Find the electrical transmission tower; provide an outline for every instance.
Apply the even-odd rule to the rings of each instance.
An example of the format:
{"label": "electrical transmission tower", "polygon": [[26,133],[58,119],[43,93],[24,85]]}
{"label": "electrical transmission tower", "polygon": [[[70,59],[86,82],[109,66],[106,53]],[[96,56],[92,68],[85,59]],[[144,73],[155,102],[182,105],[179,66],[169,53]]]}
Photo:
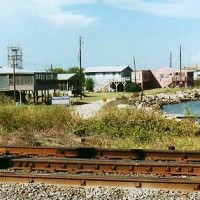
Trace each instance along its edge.
{"label": "electrical transmission tower", "polygon": [[19,69],[23,69],[22,56],[23,56],[22,53],[22,48],[18,47],[15,47],[11,46],[13,47],[8,47],[8,66],[14,68]]}

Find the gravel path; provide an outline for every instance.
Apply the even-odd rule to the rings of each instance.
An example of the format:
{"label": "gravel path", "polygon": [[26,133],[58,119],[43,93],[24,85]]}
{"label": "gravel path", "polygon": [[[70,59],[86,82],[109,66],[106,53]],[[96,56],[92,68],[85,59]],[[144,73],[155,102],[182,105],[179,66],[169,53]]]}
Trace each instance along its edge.
{"label": "gravel path", "polygon": [[75,112],[76,113],[80,116],[84,118],[84,119],[94,116],[101,108],[103,106],[107,103],[113,100],[114,99],[108,99],[107,102],[103,102],[103,100],[99,100],[88,104],[78,105],[73,107],[73,108]]}

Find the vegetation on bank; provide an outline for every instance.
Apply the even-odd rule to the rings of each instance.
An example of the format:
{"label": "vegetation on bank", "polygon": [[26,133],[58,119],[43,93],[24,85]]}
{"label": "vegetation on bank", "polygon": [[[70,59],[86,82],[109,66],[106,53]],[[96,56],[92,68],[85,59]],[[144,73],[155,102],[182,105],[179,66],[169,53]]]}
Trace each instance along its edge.
{"label": "vegetation on bank", "polygon": [[[72,98],[72,102],[75,103],[79,102],[80,103],[89,103],[93,101],[100,100],[102,100],[102,98],[110,99],[114,99],[120,96],[128,97],[132,97],[138,94],[139,93],[139,89],[138,92],[111,92],[103,93],[87,92],[83,93],[85,94],[82,99],[81,101],[80,98],[81,97],[74,97]],[[158,94],[163,93],[173,94],[179,91],[191,90],[191,88],[167,88],[169,89],[163,88],[156,88],[158,89],[145,90],[143,91],[143,95],[154,95]],[[129,84],[128,88],[130,86]]]}
{"label": "vegetation on bank", "polygon": [[[180,139],[191,138],[200,136],[200,132],[199,125],[189,120],[183,120],[179,121],[170,119],[164,119],[162,115],[159,114],[152,111],[148,111],[143,109],[134,109],[130,108],[122,109],[118,109],[114,104],[112,107],[108,106],[102,110],[96,117],[81,121],[78,125],[75,133],[83,137],[89,136],[91,137],[95,135],[101,138],[112,138],[112,142],[109,144],[113,147],[134,148],[167,148],[167,146],[173,145],[178,147],[180,146],[174,143],[176,137]],[[189,148],[195,147],[194,145]]]}
{"label": "vegetation on bank", "polygon": [[154,148],[165,149],[169,146],[173,145],[180,149],[199,149],[200,130],[198,125],[191,121],[187,120],[176,121],[176,120],[163,119],[161,115],[151,111],[126,108],[122,109],[117,108],[116,103],[110,103],[101,110],[95,117],[87,119],[82,119],[81,117],[74,113],[72,109],[64,106],[21,106],[5,105],[0,107],[0,142],[3,146],[4,144],[29,145],[42,145],[77,146],[85,146],[131,148]]}
{"label": "vegetation on bank", "polygon": [[147,95],[154,95],[162,93],[166,93],[173,94],[179,91],[184,91],[193,89],[192,87],[182,88],[176,87],[178,88],[159,88],[147,90],[144,90],[144,94]]}

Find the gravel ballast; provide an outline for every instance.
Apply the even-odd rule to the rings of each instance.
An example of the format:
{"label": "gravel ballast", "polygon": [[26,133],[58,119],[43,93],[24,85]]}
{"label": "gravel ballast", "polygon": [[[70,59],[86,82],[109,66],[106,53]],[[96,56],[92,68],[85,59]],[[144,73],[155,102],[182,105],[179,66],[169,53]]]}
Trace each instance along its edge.
{"label": "gravel ballast", "polygon": [[187,192],[163,190],[134,189],[128,188],[121,188],[99,187],[90,188],[88,187],[67,187],[51,185],[41,184],[22,184],[0,183],[0,199],[9,200],[26,200],[24,199],[33,200],[64,200],[68,199],[73,200],[115,200],[139,200],[143,199],[154,200],[162,199],[177,200],[195,200],[200,199],[200,192]]}

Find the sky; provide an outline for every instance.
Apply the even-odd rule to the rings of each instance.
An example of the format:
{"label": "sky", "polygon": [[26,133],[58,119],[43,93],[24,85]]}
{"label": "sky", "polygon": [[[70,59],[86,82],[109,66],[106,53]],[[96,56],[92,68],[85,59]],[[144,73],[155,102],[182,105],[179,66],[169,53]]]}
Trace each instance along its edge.
{"label": "sky", "polygon": [[7,66],[7,46],[18,46],[22,48],[23,54],[23,67],[27,70],[44,70],[49,68],[51,64],[55,67],[61,67],[65,69],[75,66],[79,66],[79,37],[82,36],[82,67],[85,68],[93,66],[104,66],[127,65],[133,66],[133,57],[135,57],[137,69],[154,69],[168,67],[169,63],[170,52],[172,52],[172,66],[179,69],[179,50],[181,44],[182,54],[182,65],[184,66],[200,64],[200,0],[27,0],[0,0],[0,66]]}

